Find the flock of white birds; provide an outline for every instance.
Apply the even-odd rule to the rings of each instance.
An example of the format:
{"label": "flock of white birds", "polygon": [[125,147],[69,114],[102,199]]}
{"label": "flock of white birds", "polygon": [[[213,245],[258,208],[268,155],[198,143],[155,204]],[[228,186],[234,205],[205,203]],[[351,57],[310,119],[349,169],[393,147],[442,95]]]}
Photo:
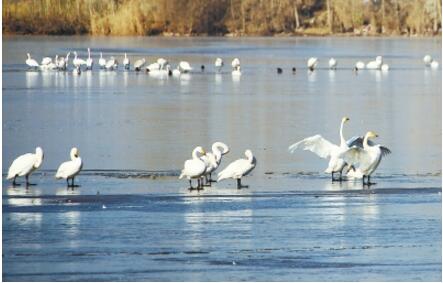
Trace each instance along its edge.
{"label": "flock of white birds", "polygon": [[[163,58],[159,58],[153,63],[146,65],[147,62],[145,58],[137,59],[133,64],[133,69],[137,72],[143,69],[150,75],[180,76],[183,73],[189,73],[195,69],[190,64],[188,61],[180,61],[175,68],[172,68],[167,59]],[[36,60],[32,58],[30,53],[27,53],[27,58],[25,62],[28,67],[35,70],[50,71],[66,71],[69,67],[69,57],[71,54],[69,51],[65,57],[54,56],[54,60],[50,57],[43,57],[40,64]],[[94,61],[91,56],[90,48],[88,48],[88,58],[84,59],[79,57],[76,51],[74,51],[74,58],[72,59],[73,71],[74,74],[81,74],[82,70],[92,70],[94,65]],[[98,63],[100,69],[109,70],[118,70],[119,64],[118,60],[113,55],[108,59],[104,58],[101,51]],[[233,76],[237,76],[241,75],[241,67],[239,58],[234,58],[231,63]],[[217,58],[214,63],[214,67],[218,73],[220,72],[224,65],[223,58]],[[125,70],[130,70],[132,63],[125,52],[122,64]],[[200,69],[204,72],[205,66],[201,65]]]}
{"label": "flock of white birds", "polygon": [[[179,76],[183,73],[189,73],[195,69],[186,61],[180,61],[173,69],[167,59],[163,58],[159,58],[154,62],[146,66],[146,59],[142,58],[134,61],[133,68],[136,71],[140,71],[144,68],[147,73],[154,76]],[[38,69],[45,71],[65,71],[68,69],[70,52],[69,51],[65,57],[56,55],[54,60],[50,57],[43,57],[40,64],[27,53],[27,58],[25,62],[29,68]],[[390,69],[389,65],[383,61],[383,56],[377,56],[375,59],[366,63],[362,61],[357,61],[352,70],[357,71],[364,69],[387,71]],[[90,48],[88,48],[88,58],[84,59],[80,58],[75,50],[72,61],[74,74],[81,74],[82,70],[92,70],[94,65],[94,61],[91,56]],[[113,55],[108,59],[104,58],[102,52],[100,52],[100,57],[98,62],[100,69],[111,70],[117,70],[119,65],[118,61]],[[234,58],[231,63],[232,68],[231,72],[233,76],[240,76],[241,72],[240,59]],[[431,55],[425,55],[423,61],[425,65],[434,69],[438,69],[439,65],[438,61],[434,60]],[[316,57],[312,57],[307,60],[307,67],[310,71],[314,71],[320,60]],[[215,58],[214,67],[219,73],[224,65],[223,58]],[[131,69],[131,62],[126,53],[124,53],[123,66],[125,70]],[[333,70],[337,69],[338,61],[334,58],[330,58],[328,62],[329,69]],[[282,73],[282,69],[277,67],[277,73]],[[295,74],[297,68],[293,67],[291,71]],[[205,66],[201,65],[200,69],[204,72]]]}
{"label": "flock of white birds", "polygon": [[[355,136],[348,140],[344,139],[343,130],[344,124],[351,119],[344,117],[341,122],[339,133],[340,137],[340,145],[336,145],[327,140],[320,135],[311,136],[289,146],[289,151],[293,154],[298,147],[310,151],[325,159],[330,159],[325,173],[331,174],[332,181],[343,181],[343,170],[349,179],[363,179],[363,185],[372,185],[370,179],[371,175],[377,168],[383,157],[392,152],[386,147],[375,143],[370,140],[379,136],[370,130],[363,137]],[[251,150],[245,150],[245,157],[231,163],[219,173],[216,181],[212,179],[212,174],[219,168],[223,156],[229,152],[229,148],[224,142],[215,142],[212,146],[212,152],[206,152],[200,145],[194,148],[191,155],[191,159],[185,161],[179,179],[186,178],[189,182],[189,189],[200,189],[204,186],[211,186],[211,182],[217,182],[227,179],[236,179],[238,188],[248,187],[241,184],[242,177],[246,176],[255,168],[257,161]],[[26,186],[30,185],[29,180],[30,174],[40,167],[43,161],[43,151],[41,147],[37,147],[35,153],[28,153],[20,156],[14,160],[8,171],[7,180],[13,180],[13,186],[17,185],[16,177],[26,176]],[[71,160],[61,164],[56,172],[55,179],[65,179],[68,187],[74,187],[74,178],[82,169],[82,160],[79,155],[78,149],[74,147],[70,153]],[[197,180],[197,186],[193,188],[192,179]],[[333,176],[338,173],[339,179]],[[71,185],[68,179],[72,180]]]}

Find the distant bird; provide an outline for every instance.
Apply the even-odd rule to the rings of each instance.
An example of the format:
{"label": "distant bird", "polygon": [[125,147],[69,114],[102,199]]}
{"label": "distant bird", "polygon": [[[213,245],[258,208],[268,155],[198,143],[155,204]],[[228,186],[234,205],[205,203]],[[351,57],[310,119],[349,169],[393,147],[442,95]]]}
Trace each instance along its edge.
{"label": "distant bird", "polygon": [[24,154],[16,158],[12,163],[8,171],[7,180],[13,179],[12,185],[15,186],[17,185],[16,180],[17,177],[25,176],[26,180],[26,186],[30,185],[29,181],[29,177],[34,171],[40,167],[43,161],[44,156],[43,151],[41,147],[36,147],[35,153],[30,153]]}
{"label": "distant bird", "polygon": [[238,66],[232,71],[232,75],[235,76],[241,76],[242,72],[241,74],[241,68],[242,67]]}
{"label": "distant bird", "polygon": [[[68,188],[69,187],[74,187],[74,179],[78,174],[81,170],[83,165],[82,160],[79,155],[79,150],[75,147],[73,147],[70,152],[70,156],[71,160],[69,161],[63,162],[59,167],[56,173],[55,178],[58,179],[66,179]],[[69,179],[71,179],[73,183],[69,184],[69,183]]]}
{"label": "distant bird", "polygon": [[382,56],[377,56],[375,61],[371,61],[366,64],[366,68],[369,69],[381,69],[381,67],[383,63],[383,61]]}
{"label": "distant bird", "polygon": [[431,55],[425,55],[423,59],[423,61],[426,66],[430,66],[432,61],[433,61],[433,57],[432,59]]}
{"label": "distant bird", "polygon": [[295,74],[296,74],[296,68],[294,67],[292,67],[292,73]]}
{"label": "distant bird", "polygon": [[203,65],[201,65],[201,72],[204,72],[205,68],[205,66]]}
{"label": "distant bird", "polygon": [[185,61],[181,61],[179,64],[179,69],[180,67],[181,72],[186,73],[190,72],[192,69],[192,68],[189,63],[190,62]]}
{"label": "distant bird", "polygon": [[52,62],[52,58],[50,57],[44,57],[41,62],[41,65],[47,65],[51,63]]}
{"label": "distant bird", "polygon": [[125,56],[123,61],[124,69],[129,70],[130,66],[130,61],[128,57],[127,58],[127,53],[124,54]]}
{"label": "distant bird", "polygon": [[151,72],[155,71],[160,70],[160,64],[156,62],[155,62],[151,64],[146,67],[146,72]]}
{"label": "distant bird", "polygon": [[244,187],[248,187],[241,184],[241,178],[249,174],[255,167],[257,162],[250,149],[245,151],[246,159],[239,159],[231,163],[222,171],[218,175],[218,182],[225,179],[231,178],[237,180],[237,188],[239,189]]}
{"label": "distant bird", "polygon": [[27,60],[24,62],[31,68],[38,68],[39,66],[39,65],[36,60],[32,59],[30,53],[27,53]]}
{"label": "distant bird", "polygon": [[134,67],[135,71],[140,71],[143,66],[144,66],[146,61],[145,58],[141,58],[143,59],[140,59],[136,61],[135,60]]}
{"label": "distant bird", "polygon": [[346,163],[340,156],[343,152],[349,148],[348,144],[354,139],[350,139],[347,143],[343,135],[343,128],[345,123],[350,120],[348,117],[343,117],[341,122],[339,134],[340,136],[340,145],[336,145],[332,143],[325,139],[320,135],[311,136],[289,146],[288,150],[292,153],[301,146],[304,150],[308,150],[314,153],[321,158],[325,159],[329,159],[328,166],[324,173],[330,173],[331,175],[332,181],[336,181],[337,179],[334,178],[334,173],[339,173],[340,177],[338,180],[341,180],[342,176],[342,172],[346,165]]}
{"label": "distant bird", "polygon": [[192,159],[186,160],[184,164],[184,167],[180,174],[179,179],[186,177],[189,181],[190,186],[189,189],[195,189],[192,185],[192,179],[197,179],[198,183],[197,188],[201,188],[201,183],[200,179],[203,175],[205,172],[206,168],[205,163],[202,159],[201,157],[205,155],[206,153],[201,146],[197,146],[193,151],[192,154]]}
{"label": "distant bird", "polygon": [[[352,166],[347,175],[351,177],[362,178],[364,185],[370,185],[375,184],[370,182],[370,176],[377,168],[381,161],[382,157],[384,157],[392,152],[386,147],[376,144],[372,143],[369,139],[378,137],[378,135],[371,131],[366,133],[366,134],[363,140],[360,137],[361,146],[352,146],[347,150],[340,155],[346,162]],[[365,177],[367,177],[367,181],[365,184]]]}
{"label": "distant bird", "polygon": [[432,69],[437,69],[439,67],[439,63],[437,61],[433,60],[432,61],[430,65]]}
{"label": "distant bird", "polygon": [[164,69],[168,63],[168,61],[166,59],[162,58],[158,58],[157,60],[157,64],[158,63],[160,67],[158,68],[163,69]]}
{"label": "distant bird", "polygon": [[221,72],[221,70],[224,65],[224,63],[222,59],[221,58],[217,58],[215,61],[214,65],[218,72]]}
{"label": "distant bird", "polygon": [[338,64],[336,59],[334,58],[330,58],[329,63],[329,67],[331,70],[335,70],[337,66],[337,64]]}
{"label": "distant bird", "polygon": [[74,51],[74,55],[73,64],[75,67],[79,68],[83,65],[86,65],[86,61],[80,58],[78,58],[78,55],[76,51]]}
{"label": "distant bird", "polygon": [[354,66],[352,70],[355,72],[353,73],[357,73],[359,69],[355,66]]}
{"label": "distant bird", "polygon": [[381,70],[385,72],[389,70],[389,65],[385,63],[381,65]]}
{"label": "distant bird", "polygon": [[102,52],[100,52],[99,65],[101,69],[104,69],[106,65],[106,60],[107,59],[103,58]]}
{"label": "distant bird", "polygon": [[173,70],[172,71],[172,75],[175,76],[180,76],[181,74],[180,68],[178,66]]}
{"label": "distant bird", "polygon": [[314,71],[314,68],[317,66],[318,62],[318,58],[314,57],[310,57],[312,58],[309,58],[307,62],[307,66],[310,71]]}
{"label": "distant bird", "polygon": [[239,66],[240,68],[240,60],[238,58],[234,58],[231,63],[231,65],[234,70],[238,68]]}
{"label": "distant bird", "polygon": [[277,69],[277,73],[280,74],[284,73],[283,72],[282,68],[278,67]]}
{"label": "distant bird", "polygon": [[86,61],[86,69],[92,70],[93,66],[93,58],[92,60],[91,55],[90,48],[88,48],[88,57]]}
{"label": "distant bird", "polygon": [[81,70],[80,66],[76,66],[78,67],[74,67],[73,72],[74,75],[80,75],[81,74]]}
{"label": "distant bird", "polygon": [[356,61],[355,68],[358,68],[356,69],[360,70],[364,69],[366,65],[365,64],[363,61],[358,61],[357,63]]}
{"label": "distant bird", "polygon": [[67,69],[67,65],[69,58],[70,52],[68,52],[68,55],[67,53],[66,58],[64,57],[60,57],[58,61],[57,62],[57,66],[59,70],[65,70]]}
{"label": "distant bird", "polygon": [[105,69],[110,70],[114,70],[118,68],[118,62],[112,55],[109,60],[106,62]]}

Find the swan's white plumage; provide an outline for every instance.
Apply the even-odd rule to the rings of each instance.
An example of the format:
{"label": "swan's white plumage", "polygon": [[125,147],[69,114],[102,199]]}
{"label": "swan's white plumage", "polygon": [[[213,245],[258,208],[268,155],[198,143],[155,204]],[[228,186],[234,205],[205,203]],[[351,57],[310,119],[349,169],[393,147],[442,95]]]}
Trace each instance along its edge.
{"label": "swan's white plumage", "polygon": [[116,59],[112,56],[111,56],[109,60],[106,63],[105,68],[108,70],[112,70],[117,69],[118,65],[118,63]]}
{"label": "swan's white plumage", "polygon": [[363,140],[362,147],[358,146],[353,146],[345,151],[340,155],[347,163],[354,166],[356,170],[350,170],[348,173],[348,177],[361,178],[364,176],[370,176],[377,168],[381,161],[382,157],[391,153],[391,151],[387,148],[378,144],[375,144],[369,141],[370,138],[378,137],[374,132],[368,132]]}
{"label": "swan's white plumage", "polygon": [[234,58],[231,63],[232,68],[235,69],[240,66],[240,60],[238,58]]}
{"label": "swan's white plumage", "polygon": [[59,179],[63,179],[74,178],[81,170],[83,165],[82,160],[79,155],[79,150],[75,147],[71,149],[70,154],[71,160],[69,161],[63,162],[59,167],[56,173],[55,178]]}
{"label": "swan's white plumage", "polygon": [[384,71],[388,71],[389,69],[389,65],[385,63],[381,65],[381,70]]}
{"label": "swan's white plumage", "polygon": [[146,62],[145,58],[141,58],[143,59],[137,59],[139,60],[135,61],[134,65],[134,69],[138,71],[144,66]]}
{"label": "swan's white plumage", "polygon": [[345,122],[349,121],[349,118],[343,117],[340,128],[340,146],[336,145],[327,140],[320,135],[315,135],[304,139],[300,141],[289,146],[288,150],[292,153],[297,149],[301,147],[305,150],[311,151],[321,158],[325,159],[329,159],[329,163],[325,173],[341,172],[346,165],[346,163],[340,156],[343,152],[349,148],[348,144],[343,136],[343,127]]}
{"label": "swan's white plumage", "polygon": [[439,63],[437,61],[433,60],[430,64],[431,68],[433,69],[437,69],[439,67]]}
{"label": "swan's white plumage", "polygon": [[181,61],[179,64],[179,66],[180,70],[184,73],[190,72],[192,69],[191,64],[190,66],[189,62],[185,61]]}
{"label": "swan's white plumage", "polygon": [[424,64],[427,66],[429,66],[433,60],[433,58],[429,55],[425,55],[423,59]]}
{"label": "swan's white plumage", "polygon": [[86,49],[88,50],[88,58],[86,60],[86,65],[87,69],[88,69],[92,70],[93,66],[93,58],[92,60],[91,55],[90,48]]}
{"label": "swan's white plumage", "polygon": [[[205,174],[210,174],[216,170],[219,166],[221,162],[222,156],[228,153],[229,151],[229,147],[225,144],[221,142],[214,142],[211,148],[212,152],[209,152],[204,156],[202,158],[205,163],[206,169]],[[220,148],[222,148],[222,151],[220,151]]]}
{"label": "swan's white plumage", "polygon": [[231,163],[223,170],[219,173],[218,174],[218,181],[219,181],[230,178],[235,179],[241,179],[242,177],[247,175],[255,168],[256,164],[256,160],[251,151],[249,149],[245,151],[245,153],[246,159],[239,159]]}
{"label": "swan's white plumage", "polygon": [[34,68],[39,67],[39,65],[37,61],[31,58],[31,57],[30,53],[27,53],[27,60],[25,62],[29,67],[33,67]]}
{"label": "swan's white plumage", "polygon": [[41,62],[41,65],[47,65],[51,63],[52,62],[52,58],[48,57],[44,57]]}
{"label": "swan's white plumage", "polygon": [[218,72],[220,72],[224,64],[222,59],[220,58],[216,58],[214,65],[216,68]]}
{"label": "swan's white plumage", "polygon": [[43,151],[40,147],[37,147],[35,153],[27,153],[22,155],[18,157],[14,160],[9,168],[8,172],[7,179],[12,179],[17,176],[28,176],[34,171],[40,167],[44,158]]}
{"label": "swan's white plumage", "polygon": [[100,52],[99,64],[100,68],[103,68],[101,69],[105,68],[106,64],[106,60],[107,59],[103,58],[102,52]]}
{"label": "swan's white plumage", "polygon": [[129,69],[130,67],[130,61],[128,57],[127,58],[127,53],[124,54],[123,64],[125,69]]}
{"label": "swan's white plumage", "polygon": [[318,58],[314,57],[312,57],[308,59],[307,63],[307,67],[312,70],[317,66],[318,62]]}
{"label": "swan's white plumage", "polygon": [[383,59],[382,56],[378,56],[377,55],[376,60],[368,62],[366,65],[366,68],[369,69],[380,69],[383,63]]}
{"label": "swan's white plumage", "polygon": [[79,67],[81,67],[81,65],[86,65],[86,61],[82,59],[78,58],[78,55],[76,51],[74,51],[74,54],[73,65],[78,68]]}
{"label": "swan's white plumage", "polygon": [[196,178],[200,178],[205,172],[206,168],[205,163],[202,159],[198,154],[204,155],[206,154],[202,147],[198,146],[193,150],[192,155],[192,159],[186,160],[184,164],[184,167],[180,174],[179,179],[186,177],[188,180]]}
{"label": "swan's white plumage", "polygon": [[359,69],[364,69],[365,67],[365,63],[362,61],[357,61],[355,65],[356,68]]}
{"label": "swan's white plumage", "polygon": [[336,59],[334,58],[330,58],[329,63],[329,68],[332,69],[336,69],[336,68],[338,64]]}

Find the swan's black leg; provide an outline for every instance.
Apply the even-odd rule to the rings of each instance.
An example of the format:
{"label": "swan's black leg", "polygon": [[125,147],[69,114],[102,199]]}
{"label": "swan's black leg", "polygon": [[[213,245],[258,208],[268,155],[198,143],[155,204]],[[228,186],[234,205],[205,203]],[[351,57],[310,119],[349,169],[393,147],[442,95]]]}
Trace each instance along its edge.
{"label": "swan's black leg", "polygon": [[69,182],[69,178],[67,178],[66,180],[67,184],[68,189],[70,186]]}
{"label": "swan's black leg", "polygon": [[15,174],[12,185],[14,187],[18,185],[20,184],[16,183],[17,174],[16,176]]}
{"label": "swan's black leg", "polygon": [[237,189],[241,189],[241,179],[237,179]]}
{"label": "swan's black leg", "polygon": [[367,184],[368,186],[373,185],[377,184],[376,183],[370,182],[370,175],[368,175],[368,179]]}
{"label": "swan's black leg", "polygon": [[194,188],[192,186],[192,181],[193,180],[189,179],[189,183],[190,185],[189,190],[193,190]]}

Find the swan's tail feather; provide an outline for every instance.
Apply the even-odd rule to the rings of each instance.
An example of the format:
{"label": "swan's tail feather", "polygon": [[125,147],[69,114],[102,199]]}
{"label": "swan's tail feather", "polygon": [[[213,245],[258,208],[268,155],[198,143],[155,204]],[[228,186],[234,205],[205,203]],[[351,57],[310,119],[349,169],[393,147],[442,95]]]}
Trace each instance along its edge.
{"label": "swan's tail feather", "polygon": [[179,177],[179,179],[182,179],[185,175],[183,171],[182,171]]}
{"label": "swan's tail feather", "polygon": [[9,171],[6,179],[9,180],[13,179],[14,177],[14,175],[10,172]]}

